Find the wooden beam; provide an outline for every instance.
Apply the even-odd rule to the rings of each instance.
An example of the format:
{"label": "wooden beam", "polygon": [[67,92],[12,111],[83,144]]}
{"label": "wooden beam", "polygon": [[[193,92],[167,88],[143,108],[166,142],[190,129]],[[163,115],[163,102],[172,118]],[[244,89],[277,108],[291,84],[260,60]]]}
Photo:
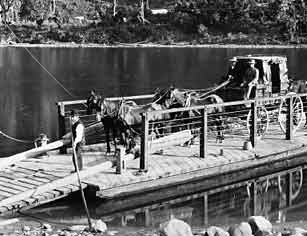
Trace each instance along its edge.
{"label": "wooden beam", "polygon": [[[146,95],[128,96],[118,97],[114,97],[106,98],[107,100],[112,101],[119,101],[123,99],[128,100],[137,100],[148,99],[152,99],[154,95],[155,94],[146,94]],[[84,100],[78,100],[62,101],[57,103],[63,103],[65,106],[68,105],[85,104],[86,102],[86,100],[82,99]]]}
{"label": "wooden beam", "polygon": [[[4,199],[0,201],[0,207],[2,207],[13,203],[19,201],[32,197],[32,198],[36,196],[45,192],[47,192],[57,188],[60,187],[78,182],[77,177],[77,173],[73,173],[73,174],[67,176],[63,178],[58,179],[51,182],[37,187],[38,188],[28,190],[19,194],[17,194],[11,197]],[[104,170],[110,169],[111,168],[113,164],[110,160],[106,162],[102,163],[92,167],[90,167],[84,170],[80,171],[80,178],[84,178],[88,176],[93,175]]]}

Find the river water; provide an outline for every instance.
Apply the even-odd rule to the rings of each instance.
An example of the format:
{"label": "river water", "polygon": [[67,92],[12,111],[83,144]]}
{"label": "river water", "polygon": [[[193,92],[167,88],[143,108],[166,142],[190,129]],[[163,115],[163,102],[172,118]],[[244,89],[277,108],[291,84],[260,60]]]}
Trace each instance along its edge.
{"label": "river water", "polygon": [[[286,55],[288,58],[289,76],[299,79],[305,79],[307,72],[306,62],[307,54],[307,49],[288,49],[204,48],[62,48],[28,48],[37,61],[33,59],[24,48],[0,48],[0,131],[16,138],[31,141],[35,139],[40,132],[46,133],[51,140],[57,140],[57,115],[56,102],[66,100],[85,99],[88,95],[90,89],[94,89],[105,96],[121,96],[136,95],[152,93],[155,88],[173,85],[180,88],[204,88],[212,86],[220,80],[221,76],[225,74],[227,69],[227,59],[234,56],[252,54],[277,55]],[[240,221],[248,215],[249,209],[246,205],[249,198],[246,194],[246,186],[209,196],[208,218],[204,217],[203,198],[196,198],[192,200],[170,204],[163,204],[150,208],[130,211],[105,217],[104,220],[115,226],[154,227],[162,220],[169,218],[171,214],[183,219],[196,226],[207,224],[227,224]],[[294,210],[280,211],[285,208],[274,183],[267,197],[259,205],[262,209],[262,213],[275,221],[307,220],[306,205]],[[79,203],[67,205],[64,200],[61,213],[51,207],[49,217],[59,219],[62,215],[62,220],[70,222],[84,220],[81,209],[76,212]],[[32,147],[34,144],[16,142],[1,136],[0,141],[0,156],[4,157]],[[306,188],[307,184],[305,180],[294,205],[303,202],[307,193]],[[95,216],[102,217],[99,207],[96,203],[91,206]]]}

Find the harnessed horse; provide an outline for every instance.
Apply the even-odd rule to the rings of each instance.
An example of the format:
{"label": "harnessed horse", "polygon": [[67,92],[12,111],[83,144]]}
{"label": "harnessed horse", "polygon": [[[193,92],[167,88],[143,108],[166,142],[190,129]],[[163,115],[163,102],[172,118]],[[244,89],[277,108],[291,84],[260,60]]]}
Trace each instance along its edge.
{"label": "harnessed horse", "polygon": [[[138,105],[132,101],[127,101],[123,100],[119,101],[110,101],[101,97],[102,96],[97,96],[88,107],[92,107],[90,112],[96,111],[97,120],[103,123],[106,135],[107,149],[107,153],[110,153],[111,150],[110,145],[110,133],[112,130],[113,137],[113,141],[116,149],[116,138],[120,132],[120,139],[128,151],[132,148],[135,143],[133,136],[139,135],[140,133],[139,128],[141,127],[142,117],[142,113],[151,111],[162,110],[166,108],[162,105],[155,102],[143,105]],[[158,127],[160,125],[152,125],[149,130],[157,136],[161,135],[163,129]],[[154,121],[168,118],[168,116],[164,114],[162,115],[154,115],[150,120]]]}
{"label": "harnessed horse", "polygon": [[[187,92],[181,91],[176,88],[171,88],[166,91],[167,95],[165,95],[161,102],[165,102],[164,99],[170,100],[165,104],[170,104],[167,108],[190,107],[204,105],[223,103],[223,100],[218,96],[214,94],[209,95],[204,97],[200,94],[196,92]],[[215,127],[217,134],[217,141],[221,142],[224,138],[223,127],[223,120],[221,114],[224,110],[222,107],[209,107],[207,111],[210,116],[210,120],[208,122],[210,127]],[[192,129],[191,125],[188,123],[192,123],[193,118],[200,115],[199,111],[195,110],[188,111],[171,113],[171,119],[183,119],[187,129]]]}

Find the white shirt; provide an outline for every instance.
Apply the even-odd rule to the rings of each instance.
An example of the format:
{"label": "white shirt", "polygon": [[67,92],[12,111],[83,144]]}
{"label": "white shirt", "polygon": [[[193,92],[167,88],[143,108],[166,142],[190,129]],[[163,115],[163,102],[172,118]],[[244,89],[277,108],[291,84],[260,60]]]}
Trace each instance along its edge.
{"label": "white shirt", "polygon": [[76,128],[76,136],[74,142],[75,145],[80,142],[82,141],[84,130],[84,126],[82,124],[78,124]]}

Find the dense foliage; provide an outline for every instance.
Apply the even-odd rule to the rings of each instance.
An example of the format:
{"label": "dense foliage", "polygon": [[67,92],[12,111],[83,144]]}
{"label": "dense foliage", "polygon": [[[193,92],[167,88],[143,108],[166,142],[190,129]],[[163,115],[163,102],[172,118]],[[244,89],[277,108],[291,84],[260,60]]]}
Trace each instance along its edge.
{"label": "dense foliage", "polygon": [[246,40],[246,35],[254,35],[262,36],[262,43],[266,43],[266,36],[270,41],[279,40],[293,42],[304,41],[304,35],[307,30],[306,0],[189,0],[153,1],[154,7],[167,8],[169,12],[164,15],[154,16],[149,9],[144,10],[146,21],[140,17],[140,9],[139,0],[118,0],[118,5],[114,11],[112,0],[0,0],[0,12],[2,22],[8,22],[14,25],[18,24],[29,25],[39,28],[46,27],[50,30],[38,40],[35,33],[30,36],[39,41],[47,36],[49,40],[63,41],[90,42],[102,43],[148,41],[154,40],[171,42],[175,41],[194,40],[199,43],[218,41],[217,34],[230,40]]}

